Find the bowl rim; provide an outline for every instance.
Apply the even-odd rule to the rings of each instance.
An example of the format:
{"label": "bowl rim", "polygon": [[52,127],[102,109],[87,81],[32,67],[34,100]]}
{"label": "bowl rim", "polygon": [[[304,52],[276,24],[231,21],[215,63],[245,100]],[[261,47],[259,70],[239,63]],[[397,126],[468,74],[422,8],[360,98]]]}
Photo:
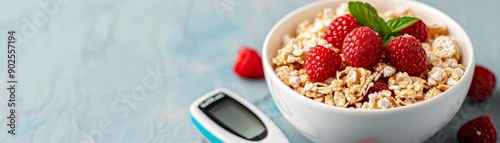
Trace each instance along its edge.
{"label": "bowl rim", "polygon": [[[470,58],[468,63],[462,63],[465,67],[464,73],[457,83],[447,90],[439,95],[415,104],[400,107],[384,109],[367,110],[363,109],[357,109],[343,108],[329,105],[312,100],[298,93],[288,86],[280,79],[277,76],[272,66],[271,59],[273,58],[267,56],[271,37],[276,30],[287,21],[296,15],[314,7],[331,3],[335,1],[341,1],[345,2],[352,1],[373,2],[375,1],[363,0],[325,0],[321,1],[315,1],[295,9],[283,17],[272,27],[265,38],[262,53],[263,58],[262,59],[265,72],[269,72],[271,73],[265,74],[269,81],[274,82],[279,90],[285,90],[294,94],[288,95],[278,95],[281,96],[285,96],[294,98],[297,100],[304,100],[302,103],[317,109],[332,112],[338,112],[346,114],[356,114],[361,113],[369,115],[375,114],[380,115],[381,113],[386,114],[391,114],[401,112],[411,111],[420,109],[431,104],[439,104],[435,103],[445,99],[449,96],[452,96],[449,91],[457,88],[457,85],[465,84],[466,77],[472,78],[475,65],[474,48],[468,35],[461,25],[457,23],[454,19],[447,14],[431,6],[421,2],[412,0],[385,0],[388,1],[396,1],[410,5],[417,5],[418,7],[422,7],[433,13],[437,13],[444,16],[449,20],[448,25],[456,25],[458,33],[465,33],[462,35],[465,40],[463,46],[470,49],[469,53],[461,52],[460,53],[463,58],[466,53]],[[270,85],[274,83],[266,83]],[[463,99],[460,105],[463,103]],[[466,94],[462,96],[467,96]]]}

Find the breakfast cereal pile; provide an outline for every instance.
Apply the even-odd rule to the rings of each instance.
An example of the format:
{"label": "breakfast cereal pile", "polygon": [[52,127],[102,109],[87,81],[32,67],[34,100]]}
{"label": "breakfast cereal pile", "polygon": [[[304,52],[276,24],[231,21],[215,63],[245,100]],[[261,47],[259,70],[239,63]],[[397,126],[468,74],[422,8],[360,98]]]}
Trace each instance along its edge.
{"label": "breakfast cereal pile", "polygon": [[[355,34],[364,34],[370,36],[370,29],[355,23],[349,23],[352,18],[347,2],[334,9],[328,8],[317,14],[313,21],[304,21],[297,26],[296,31],[297,35],[284,35],[282,48],[278,50],[277,55],[272,58],[273,67],[277,75],[284,83],[297,92],[315,101],[338,107],[361,109],[383,109],[392,108],[414,104],[430,99],[444,92],[457,83],[464,74],[464,67],[460,62],[460,52],[456,41],[448,33],[446,25],[420,20],[407,28],[399,31],[401,35],[397,35],[388,43],[381,46],[382,40],[379,36],[370,39],[366,42],[355,41],[366,37]],[[402,6],[378,14],[384,21],[404,17],[416,17],[409,7]],[[413,50],[400,48],[398,46],[413,44]],[[367,42],[365,51],[356,46]],[[407,32],[409,28],[422,27],[423,24],[423,30],[419,29]],[[336,30],[346,32],[334,35],[331,32]],[[335,41],[338,36],[346,36],[345,40],[341,37],[341,42]],[[393,56],[399,53],[407,54],[400,56]],[[365,54],[379,54],[374,57]],[[404,59],[408,54],[411,58]],[[355,28],[348,26],[353,24]],[[380,35],[378,31],[375,35]]]}

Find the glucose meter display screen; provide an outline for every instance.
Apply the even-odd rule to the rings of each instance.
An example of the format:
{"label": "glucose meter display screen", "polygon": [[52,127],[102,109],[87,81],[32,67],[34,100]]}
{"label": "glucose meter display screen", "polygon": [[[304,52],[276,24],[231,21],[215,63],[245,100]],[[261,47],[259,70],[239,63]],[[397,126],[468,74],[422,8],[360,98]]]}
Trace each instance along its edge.
{"label": "glucose meter display screen", "polygon": [[247,139],[251,139],[261,134],[265,131],[265,128],[261,121],[252,113],[247,109],[235,101],[233,100],[224,100],[224,101],[216,105],[210,109],[208,109],[208,112],[223,124],[229,128],[242,136]]}

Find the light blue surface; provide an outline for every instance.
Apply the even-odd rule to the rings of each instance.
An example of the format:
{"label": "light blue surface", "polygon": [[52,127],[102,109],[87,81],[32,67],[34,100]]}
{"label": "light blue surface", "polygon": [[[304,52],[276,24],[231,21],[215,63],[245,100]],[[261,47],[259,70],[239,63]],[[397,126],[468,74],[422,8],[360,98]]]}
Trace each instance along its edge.
{"label": "light blue surface", "polygon": [[[237,51],[243,44],[260,48],[268,31],[285,14],[312,0],[167,0],[37,0],[25,1],[2,0],[0,6],[0,36],[0,43],[6,44],[7,30],[15,29],[18,33],[18,88],[16,115],[17,119],[16,136],[7,134],[6,119],[8,115],[6,90],[0,90],[0,142],[131,142],[203,142],[202,137],[190,123],[188,106],[198,97],[215,88],[224,87],[236,92],[255,104],[269,116],[283,131],[292,142],[310,142],[296,131],[280,114],[270,97],[264,80],[245,80],[233,75],[232,68]],[[485,65],[500,76],[500,41],[499,37],[500,9],[496,8],[500,3],[494,0],[422,0],[422,2],[432,5],[448,14],[461,24],[470,37],[476,50],[476,62],[481,65]],[[472,103],[467,100],[459,112],[446,127],[427,142],[455,142],[456,131],[465,122],[481,114],[493,116],[494,124],[500,129],[500,89],[498,85],[492,98],[482,103]],[[0,52],[0,87],[6,87],[6,50],[6,45]],[[21,31],[30,26],[29,30]]]}

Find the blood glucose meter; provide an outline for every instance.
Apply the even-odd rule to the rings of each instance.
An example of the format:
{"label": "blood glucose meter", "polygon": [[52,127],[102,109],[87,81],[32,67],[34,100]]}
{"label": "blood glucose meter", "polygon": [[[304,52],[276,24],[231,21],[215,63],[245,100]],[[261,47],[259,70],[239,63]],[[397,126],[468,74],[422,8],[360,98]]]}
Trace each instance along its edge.
{"label": "blood glucose meter", "polygon": [[227,142],[231,143],[260,142],[285,143],[289,142],[285,135],[281,131],[265,114],[252,104],[236,94],[226,89],[217,89],[202,96],[193,103],[190,108],[190,112],[191,120],[200,133],[209,141],[215,143]]}

